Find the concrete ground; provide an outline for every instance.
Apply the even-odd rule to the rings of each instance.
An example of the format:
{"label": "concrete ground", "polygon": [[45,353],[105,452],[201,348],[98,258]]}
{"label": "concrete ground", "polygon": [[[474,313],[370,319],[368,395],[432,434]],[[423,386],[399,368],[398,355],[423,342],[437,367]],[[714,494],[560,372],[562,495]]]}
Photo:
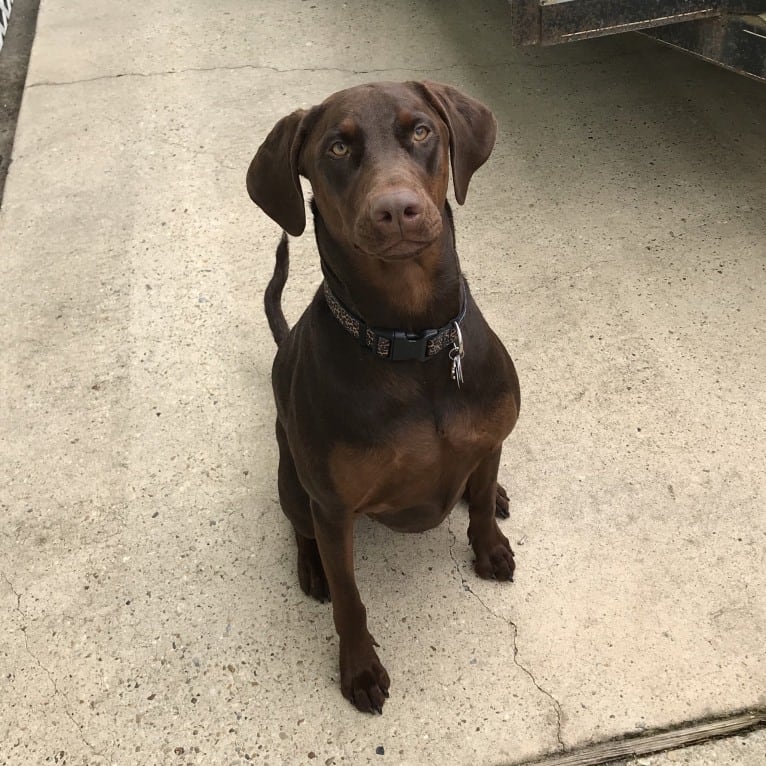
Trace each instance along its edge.
{"label": "concrete ground", "polygon": [[[88,0],[43,0],[0,218],[1,327],[0,494],[0,764],[512,764],[605,738],[766,705],[766,540],[764,274],[766,267],[766,88],[632,35],[545,50],[513,50],[505,1],[443,3],[171,0],[155,6]],[[503,525],[517,552],[517,578],[511,586],[479,581],[473,574],[463,508],[433,533],[405,537],[365,522],[357,528],[357,579],[393,685],[383,716],[361,716],[338,693],[337,644],[329,607],[306,599],[297,585],[292,534],[278,507],[269,370],[274,348],[260,307],[279,231],[247,198],[243,178],[250,157],[278,117],[356,82],[414,78],[450,81],[489,104],[500,121],[499,143],[456,214],[459,253],[480,305],[518,363],[524,400],[521,420],[506,446],[500,475],[512,498],[512,518]],[[311,232],[295,242],[286,311],[295,320],[319,281]],[[761,764],[766,756],[766,740],[758,734],[704,747],[697,763]],[[687,763],[683,751],[636,763]]]}

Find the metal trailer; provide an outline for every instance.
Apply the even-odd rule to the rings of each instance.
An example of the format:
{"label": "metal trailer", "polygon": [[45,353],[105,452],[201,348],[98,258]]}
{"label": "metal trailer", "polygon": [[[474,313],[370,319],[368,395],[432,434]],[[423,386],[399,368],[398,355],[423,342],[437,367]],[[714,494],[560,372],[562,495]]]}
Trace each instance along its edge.
{"label": "metal trailer", "polygon": [[659,41],[686,51],[750,77],[766,81],[766,0],[510,0],[513,42],[518,45],[549,45],[630,31],[638,31]]}

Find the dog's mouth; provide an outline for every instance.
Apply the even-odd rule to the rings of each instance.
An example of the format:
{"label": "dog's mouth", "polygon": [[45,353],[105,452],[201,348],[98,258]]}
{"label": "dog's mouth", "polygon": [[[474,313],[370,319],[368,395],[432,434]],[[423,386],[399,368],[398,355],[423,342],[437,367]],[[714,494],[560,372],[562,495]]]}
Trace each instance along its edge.
{"label": "dog's mouth", "polygon": [[414,257],[418,255],[432,244],[435,240],[424,241],[402,240],[389,246],[383,250],[372,254],[376,257],[386,260],[402,260]]}
{"label": "dog's mouth", "polygon": [[405,260],[415,257],[421,253],[436,242],[440,238],[438,236],[427,239],[419,240],[407,239],[400,239],[383,247],[370,246],[372,244],[356,242],[354,246],[357,251],[369,257],[373,257],[383,260]]}

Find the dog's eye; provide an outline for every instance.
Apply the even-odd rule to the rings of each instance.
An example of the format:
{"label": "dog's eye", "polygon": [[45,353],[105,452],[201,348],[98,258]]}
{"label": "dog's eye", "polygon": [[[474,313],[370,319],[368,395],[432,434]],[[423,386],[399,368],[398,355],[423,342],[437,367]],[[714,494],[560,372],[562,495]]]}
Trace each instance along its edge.
{"label": "dog's eye", "polygon": [[349,149],[348,145],[341,141],[336,141],[331,145],[330,150],[331,154],[336,157],[345,157],[349,153]]}
{"label": "dog's eye", "polygon": [[430,135],[431,131],[427,126],[423,125],[418,125],[413,132],[413,136],[414,140],[419,142],[424,140]]}

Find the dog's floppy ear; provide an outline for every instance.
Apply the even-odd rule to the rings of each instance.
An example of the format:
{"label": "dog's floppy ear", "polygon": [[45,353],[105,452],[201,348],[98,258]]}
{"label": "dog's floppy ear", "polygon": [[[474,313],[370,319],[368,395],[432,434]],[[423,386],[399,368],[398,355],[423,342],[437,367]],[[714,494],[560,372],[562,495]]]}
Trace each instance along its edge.
{"label": "dog's floppy ear", "polygon": [[307,130],[307,110],[299,109],[278,121],[257,151],[248,168],[246,182],[249,196],[262,210],[291,235],[298,236],[303,233],[306,223],[303,195],[299,178],[299,155]]}
{"label": "dog's floppy ear", "polygon": [[497,122],[491,111],[479,101],[468,96],[452,86],[433,82],[415,83],[421,88],[429,102],[436,110],[449,129],[450,152],[455,198],[460,205],[464,203],[469,183],[473,174],[488,158],[494,146],[497,129]]}

